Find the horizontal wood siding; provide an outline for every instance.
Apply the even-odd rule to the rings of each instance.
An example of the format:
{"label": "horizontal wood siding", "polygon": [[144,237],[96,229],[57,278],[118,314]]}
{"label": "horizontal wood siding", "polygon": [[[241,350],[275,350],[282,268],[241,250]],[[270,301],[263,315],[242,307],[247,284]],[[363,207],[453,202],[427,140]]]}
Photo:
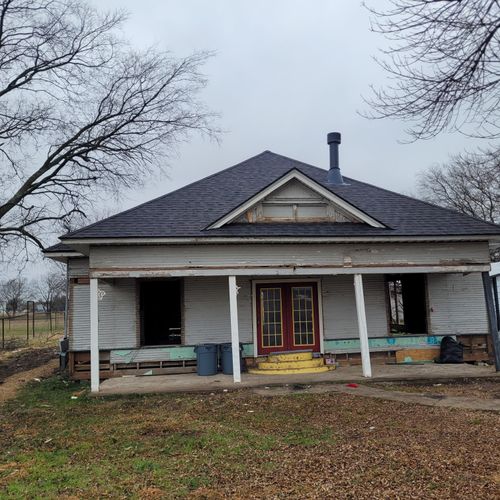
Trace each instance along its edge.
{"label": "horizontal wood siding", "polygon": [[433,274],[427,276],[430,317],[430,328],[432,335],[477,334],[488,334],[488,325],[481,273],[473,273],[468,275],[456,274]]}
{"label": "horizontal wood siding", "polygon": [[70,305],[70,320],[71,322],[69,334],[69,347],[71,351],[85,350],[89,350],[90,340],[90,285],[76,284],[71,286]]}
{"label": "horizontal wood siding", "polygon": [[[135,288],[135,281],[131,279],[117,280],[112,284],[99,280],[99,289],[105,292],[103,299],[99,302],[99,349],[124,348],[133,348],[137,346],[136,333]],[[89,285],[74,284],[71,302],[70,350],[90,350],[90,289]]]}
{"label": "horizontal wood siding", "polygon": [[[185,344],[194,344],[206,342],[230,342],[231,338],[230,328],[228,282],[227,277],[210,277],[196,278],[192,277],[184,279],[184,322]],[[251,285],[249,279],[238,279],[236,284],[240,287],[238,295],[238,318],[240,342],[252,342],[252,316]]]}
{"label": "horizontal wood siding", "polygon": [[[324,337],[328,339],[346,339],[359,337],[354,290],[353,276],[330,276],[322,278]],[[383,275],[364,275],[363,280],[366,312],[369,337],[378,337],[387,336],[388,330],[387,313]]]}
{"label": "horizontal wood siding", "polygon": [[99,341],[100,347],[104,349],[117,348],[132,348],[137,346],[136,313],[136,291],[135,280],[131,279],[124,279],[120,280],[115,280],[112,284],[99,280],[99,288],[105,292],[103,299],[99,303]]}
{"label": "horizontal wood siding", "polygon": [[68,261],[68,272],[70,278],[77,277],[88,277],[89,273],[89,258],[69,258]]}
{"label": "horizontal wood siding", "polygon": [[188,246],[184,245],[118,246],[92,247],[90,253],[90,269],[110,270],[115,269],[160,269],[165,268],[210,266],[215,267],[250,266],[357,266],[398,265],[402,266],[421,265],[459,265],[465,263],[483,264],[489,262],[488,243],[462,243],[407,243],[375,244],[293,244],[199,245]]}

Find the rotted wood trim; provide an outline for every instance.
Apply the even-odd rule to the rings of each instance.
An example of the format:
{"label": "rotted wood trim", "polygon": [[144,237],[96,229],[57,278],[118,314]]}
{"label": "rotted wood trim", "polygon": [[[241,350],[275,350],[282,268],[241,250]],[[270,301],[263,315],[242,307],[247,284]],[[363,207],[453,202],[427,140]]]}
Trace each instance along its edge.
{"label": "rotted wood trim", "polygon": [[443,263],[434,265],[424,264],[395,264],[385,265],[369,264],[360,266],[310,265],[305,266],[290,264],[284,264],[279,266],[273,265],[268,266],[264,265],[246,265],[226,267],[222,266],[203,266],[161,267],[94,268],[90,269],[90,274],[92,278],[174,277],[197,276],[221,276],[234,275],[238,276],[281,275],[295,276],[300,275],[357,274],[432,273],[461,273],[484,272],[488,271],[489,264],[466,263],[462,264],[447,264]]}

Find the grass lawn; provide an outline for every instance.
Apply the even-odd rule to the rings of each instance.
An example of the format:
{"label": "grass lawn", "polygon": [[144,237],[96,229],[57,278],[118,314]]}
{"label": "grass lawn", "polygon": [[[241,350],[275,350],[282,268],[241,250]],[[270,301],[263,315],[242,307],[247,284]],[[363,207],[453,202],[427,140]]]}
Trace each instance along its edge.
{"label": "grass lawn", "polygon": [[53,377],[27,386],[17,398],[0,406],[0,498],[228,498],[410,498],[497,498],[500,491],[500,418],[498,414],[411,405],[333,393],[263,397],[248,391],[190,395],[169,394],[130,397],[94,398],[88,396],[85,387]]}

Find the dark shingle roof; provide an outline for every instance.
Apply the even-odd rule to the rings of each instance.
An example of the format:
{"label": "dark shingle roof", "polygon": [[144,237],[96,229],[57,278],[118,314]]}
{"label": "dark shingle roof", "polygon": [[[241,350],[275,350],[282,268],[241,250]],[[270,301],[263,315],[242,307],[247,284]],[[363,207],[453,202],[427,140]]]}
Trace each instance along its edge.
{"label": "dark shingle roof", "polygon": [[69,246],[62,243],[58,243],[56,244],[51,246],[43,250],[44,255],[45,254],[56,253],[78,253],[73,249],[69,247]]}
{"label": "dark shingle roof", "polygon": [[[348,185],[334,186],[326,184],[327,171],[265,150],[257,156],[168,194],[66,235],[62,238],[115,238],[210,237],[309,236],[435,236],[500,235],[500,226],[480,221],[465,215],[349,178],[344,178]],[[345,200],[384,224],[388,228],[376,228],[363,224],[316,223],[248,224],[230,224],[218,229],[205,229],[211,224],[293,169],[298,170]]]}

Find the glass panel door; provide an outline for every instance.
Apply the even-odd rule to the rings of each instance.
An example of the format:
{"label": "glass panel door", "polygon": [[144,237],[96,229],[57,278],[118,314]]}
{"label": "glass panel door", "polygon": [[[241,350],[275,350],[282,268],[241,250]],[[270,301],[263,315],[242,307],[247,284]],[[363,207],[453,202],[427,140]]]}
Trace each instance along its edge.
{"label": "glass panel door", "polygon": [[275,352],[284,352],[296,350],[307,350],[315,352],[320,352],[319,314],[318,307],[318,291],[316,283],[306,282],[283,282],[281,283],[272,283],[258,284],[256,290],[258,355],[265,355]]}
{"label": "glass panel door", "polygon": [[283,346],[283,326],[282,303],[282,291],[280,287],[274,288],[261,288],[260,293],[261,330],[262,347],[266,348]]}
{"label": "glass panel door", "polygon": [[312,286],[295,286],[291,288],[292,294],[292,306],[293,328],[293,342],[294,346],[311,346],[315,344],[314,326],[314,298]]}

